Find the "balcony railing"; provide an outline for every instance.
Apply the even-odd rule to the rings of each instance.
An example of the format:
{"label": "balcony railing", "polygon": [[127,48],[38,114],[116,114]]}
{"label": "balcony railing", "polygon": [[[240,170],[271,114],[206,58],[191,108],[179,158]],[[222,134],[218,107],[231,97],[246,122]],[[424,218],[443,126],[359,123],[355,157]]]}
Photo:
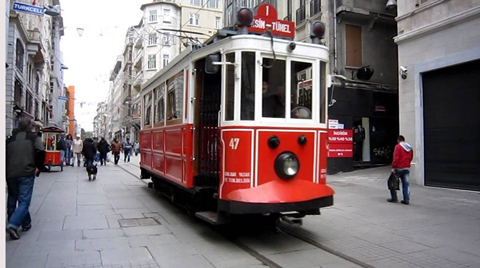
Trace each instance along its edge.
{"label": "balcony railing", "polygon": [[296,24],[298,25],[302,23],[306,20],[306,10],[305,6],[302,6],[296,10]]}
{"label": "balcony railing", "polygon": [[310,17],[312,17],[317,14],[321,12],[321,0],[311,0],[310,3]]}

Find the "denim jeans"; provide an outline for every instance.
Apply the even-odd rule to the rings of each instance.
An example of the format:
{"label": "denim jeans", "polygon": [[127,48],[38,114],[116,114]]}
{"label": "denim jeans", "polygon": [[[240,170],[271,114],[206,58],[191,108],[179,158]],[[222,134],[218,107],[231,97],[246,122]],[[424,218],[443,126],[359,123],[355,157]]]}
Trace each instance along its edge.
{"label": "denim jeans", "polygon": [[95,158],[86,158],[86,163],[87,167],[93,165],[94,159]]}
{"label": "denim jeans", "polygon": [[72,153],[70,149],[66,149],[65,154],[65,165],[69,165],[71,162],[71,155]]}
{"label": "denim jeans", "polygon": [[[399,177],[401,181],[402,185],[403,200],[405,201],[409,201],[410,192],[409,187],[409,173],[410,173],[408,169],[395,169],[395,175]],[[397,195],[396,190],[390,190],[392,199],[397,200]]]}
{"label": "denim jeans", "polygon": [[130,150],[124,150],[124,162],[127,161],[127,158],[129,163],[130,161]]}
{"label": "denim jeans", "polygon": [[64,150],[60,150],[60,159],[61,163],[63,163],[65,159],[65,155],[66,151]]}
{"label": "denim jeans", "polygon": [[[31,202],[32,196],[35,177],[34,176],[30,177],[19,177],[21,178],[10,179],[9,187],[11,185],[13,186],[12,190],[14,191],[18,190],[16,198],[16,201],[18,201],[18,206],[11,215],[9,220],[8,227],[17,229],[21,225],[25,227],[31,224],[31,217],[28,210]],[[9,196],[9,203],[8,201],[9,209],[12,204]]]}

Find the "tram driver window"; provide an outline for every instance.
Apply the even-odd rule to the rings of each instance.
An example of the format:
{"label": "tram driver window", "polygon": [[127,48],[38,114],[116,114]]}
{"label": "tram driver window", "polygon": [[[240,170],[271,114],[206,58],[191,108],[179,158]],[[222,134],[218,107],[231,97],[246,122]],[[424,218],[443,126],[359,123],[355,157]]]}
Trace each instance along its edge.
{"label": "tram driver window", "polygon": [[291,118],[304,119],[312,119],[312,65],[311,63],[296,62],[292,61],[291,66]]}
{"label": "tram driver window", "polygon": [[151,115],[152,97],[150,92],[149,94],[145,95],[144,98],[145,115],[144,120],[144,125],[146,126],[150,126],[151,122]]}
{"label": "tram driver window", "polygon": [[262,86],[262,116],[272,118],[285,118],[285,74],[286,64],[284,60],[275,60],[268,58],[264,58],[262,71],[263,75]]}

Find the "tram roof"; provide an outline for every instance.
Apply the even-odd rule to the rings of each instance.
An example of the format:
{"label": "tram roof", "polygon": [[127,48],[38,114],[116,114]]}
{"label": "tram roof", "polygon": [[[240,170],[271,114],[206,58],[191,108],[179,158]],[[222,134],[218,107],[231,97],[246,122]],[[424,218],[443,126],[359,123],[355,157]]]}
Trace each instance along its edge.
{"label": "tram roof", "polygon": [[[253,42],[268,42],[270,47],[271,38],[267,36],[262,36],[254,34],[234,34],[233,31],[226,31],[222,30],[213,36],[202,46],[189,46],[169,63],[166,68],[163,68],[148,80],[141,86],[141,91],[147,88],[160,77],[174,68],[178,64],[188,57],[191,57],[191,61],[196,59],[192,56],[198,52],[198,56],[199,58],[207,55],[211,53],[216,53],[219,48],[244,50],[262,50],[255,46],[250,47],[244,42],[238,42],[239,46],[236,49],[236,45],[227,46],[228,42],[233,42],[245,39],[247,39]],[[275,44],[280,44],[287,45],[292,42],[296,42],[297,48],[302,47],[310,49],[323,50],[326,52],[324,61],[328,61],[328,48],[324,45],[315,44],[304,42],[280,38],[274,38]],[[278,54],[279,54],[279,51],[274,51]],[[312,56],[311,52],[308,56]]]}

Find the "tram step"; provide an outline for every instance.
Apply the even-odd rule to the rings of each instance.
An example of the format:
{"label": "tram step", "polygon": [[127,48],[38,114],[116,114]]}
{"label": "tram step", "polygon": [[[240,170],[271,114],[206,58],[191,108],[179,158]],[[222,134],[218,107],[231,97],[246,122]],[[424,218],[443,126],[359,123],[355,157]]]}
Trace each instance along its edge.
{"label": "tram step", "polygon": [[197,212],[196,211],[195,216],[211,224],[215,225],[219,225],[224,224],[228,222],[228,219],[225,217],[221,215],[220,216],[217,212],[211,211],[200,211],[202,212]]}

